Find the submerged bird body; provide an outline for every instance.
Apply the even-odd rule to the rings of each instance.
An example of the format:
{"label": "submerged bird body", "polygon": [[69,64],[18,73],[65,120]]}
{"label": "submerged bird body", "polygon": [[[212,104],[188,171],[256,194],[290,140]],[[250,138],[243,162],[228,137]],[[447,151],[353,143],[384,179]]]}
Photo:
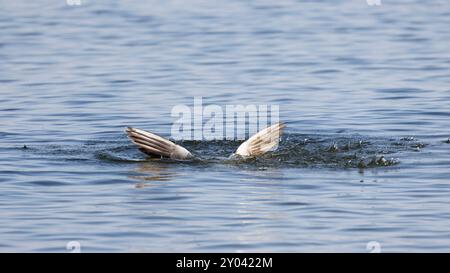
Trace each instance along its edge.
{"label": "submerged bird body", "polygon": [[[171,158],[177,160],[188,160],[194,157],[188,150],[181,146],[174,143],[169,140],[149,132],[134,128],[128,127],[126,131],[131,141],[139,147],[139,150],[151,156]],[[283,123],[278,123],[260,131],[251,137],[246,141],[240,145],[234,154],[244,157],[260,156],[277,148],[279,140],[285,126]]]}

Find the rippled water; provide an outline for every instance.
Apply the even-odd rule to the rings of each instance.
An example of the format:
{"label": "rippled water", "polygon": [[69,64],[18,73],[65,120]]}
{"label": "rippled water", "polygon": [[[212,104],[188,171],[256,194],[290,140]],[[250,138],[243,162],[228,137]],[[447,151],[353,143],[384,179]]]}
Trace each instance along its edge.
{"label": "rippled water", "polygon": [[[365,1],[212,1],[82,1],[82,6],[68,6],[65,1],[0,1],[0,251],[48,251],[65,252],[68,241],[79,241],[82,251],[232,251],[295,251],[367,252],[367,242],[378,241],[383,252],[410,251],[450,251],[450,143],[450,109],[450,3],[446,1],[382,1],[382,7],[368,6]],[[135,126],[169,137],[172,123],[171,110],[175,104],[192,104],[194,96],[203,96],[204,104],[280,104],[280,117],[288,126],[278,151],[258,159],[239,161],[226,159],[240,144],[234,141],[197,142],[186,141],[181,144],[203,156],[202,160],[187,162],[148,159],[129,142],[124,132],[125,126]]]}

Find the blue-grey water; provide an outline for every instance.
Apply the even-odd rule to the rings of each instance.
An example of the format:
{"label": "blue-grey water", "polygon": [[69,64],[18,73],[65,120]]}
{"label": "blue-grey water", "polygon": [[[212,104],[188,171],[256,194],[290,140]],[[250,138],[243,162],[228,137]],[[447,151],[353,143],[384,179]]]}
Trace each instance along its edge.
{"label": "blue-grey water", "polygon": [[[450,252],[450,144],[446,142],[450,135],[450,1],[382,1],[382,6],[369,6],[365,0],[339,1],[230,1],[226,0],[112,1],[81,0],[81,6],[69,6],[65,0],[41,1],[12,1],[0,0],[0,252],[68,252],[65,245],[73,240],[80,243],[82,252],[173,252],[177,251],[234,252],[284,251],[293,252],[368,252],[366,245],[372,241],[378,242],[382,252]],[[169,137],[172,124],[171,109],[178,104],[192,105],[194,97],[200,97],[208,104],[274,104],[280,106],[280,119],[288,124],[278,151],[259,159],[237,162],[223,161],[240,143],[236,141],[183,141],[181,145],[208,156],[208,160],[192,162],[150,160],[130,143],[124,132],[125,126],[134,126]]]}

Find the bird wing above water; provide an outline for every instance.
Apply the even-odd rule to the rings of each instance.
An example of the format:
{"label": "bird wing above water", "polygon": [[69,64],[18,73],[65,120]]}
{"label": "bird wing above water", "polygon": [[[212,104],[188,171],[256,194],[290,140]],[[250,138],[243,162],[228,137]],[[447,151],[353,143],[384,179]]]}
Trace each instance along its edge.
{"label": "bird wing above water", "polygon": [[187,149],[170,141],[169,140],[152,133],[135,128],[128,127],[126,130],[127,133],[132,142],[138,146],[142,152],[154,156],[158,156],[170,158],[172,159],[183,160],[192,158],[193,156]]}
{"label": "bird wing above water", "polygon": [[246,141],[239,146],[235,153],[236,154],[242,156],[259,156],[264,154],[276,148],[279,142],[279,139],[285,127],[284,123],[280,122],[275,124],[260,131],[251,137]]}

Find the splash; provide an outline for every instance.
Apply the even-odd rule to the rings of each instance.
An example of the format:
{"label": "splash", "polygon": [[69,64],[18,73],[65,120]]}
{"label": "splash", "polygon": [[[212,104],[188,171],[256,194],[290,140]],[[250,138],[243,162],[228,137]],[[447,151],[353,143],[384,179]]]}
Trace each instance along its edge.
{"label": "splash", "polygon": [[106,141],[89,141],[75,145],[45,145],[41,146],[27,145],[28,149],[22,149],[22,151],[41,157],[45,157],[51,160],[77,161],[96,162],[100,164],[129,164],[147,162],[155,162],[155,164],[187,164],[195,166],[213,164],[227,164],[245,168],[281,168],[285,167],[296,168],[324,167],[329,168],[373,168],[394,166],[400,163],[400,159],[406,151],[419,152],[428,145],[412,137],[399,138],[377,138],[354,135],[345,136],[339,135],[314,135],[288,134],[283,137],[277,150],[256,158],[240,158],[230,157],[241,143],[236,141],[185,141],[179,142],[196,156],[195,160],[187,162],[182,162],[166,159],[151,159],[139,151],[125,139]]}

